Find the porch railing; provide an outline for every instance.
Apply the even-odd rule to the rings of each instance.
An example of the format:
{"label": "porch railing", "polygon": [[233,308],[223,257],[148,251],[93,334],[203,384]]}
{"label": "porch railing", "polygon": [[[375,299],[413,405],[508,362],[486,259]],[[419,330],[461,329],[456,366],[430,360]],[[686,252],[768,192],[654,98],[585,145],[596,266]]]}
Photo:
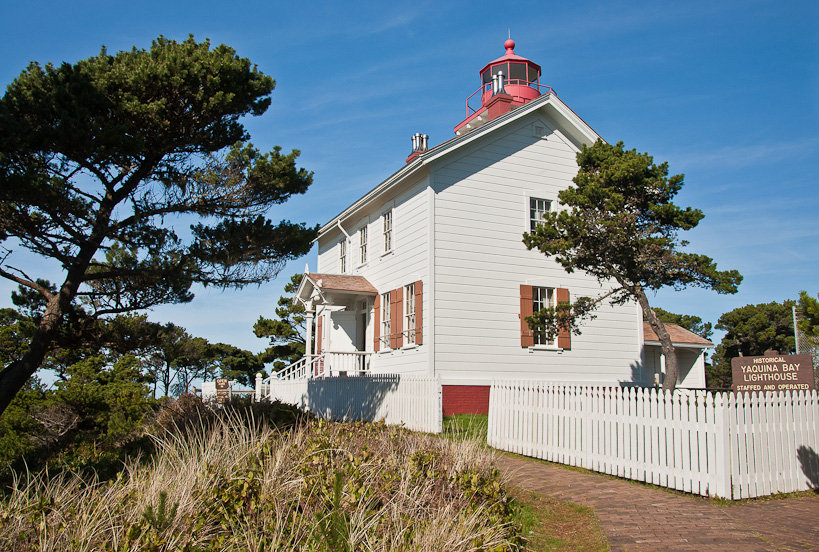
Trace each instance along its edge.
{"label": "porch railing", "polygon": [[314,374],[318,376],[357,376],[364,375],[370,371],[370,359],[372,353],[363,351],[345,352],[337,352],[327,351],[321,354],[324,360],[319,367],[319,372]]}
{"label": "porch railing", "polygon": [[284,380],[305,379],[322,376],[363,375],[369,372],[371,353],[359,351],[349,352],[340,352],[326,351],[317,356],[313,356],[308,363],[306,356],[290,365],[268,379]]}

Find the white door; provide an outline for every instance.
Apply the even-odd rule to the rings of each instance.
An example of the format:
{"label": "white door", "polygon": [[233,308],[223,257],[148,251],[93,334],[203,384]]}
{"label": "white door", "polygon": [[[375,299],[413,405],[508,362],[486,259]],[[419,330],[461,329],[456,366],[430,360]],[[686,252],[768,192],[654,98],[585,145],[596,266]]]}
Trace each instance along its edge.
{"label": "white door", "polygon": [[354,312],[340,311],[331,313],[331,321],[330,342],[327,349],[334,352],[353,352],[357,350],[356,345],[357,340],[356,323],[356,315]]}

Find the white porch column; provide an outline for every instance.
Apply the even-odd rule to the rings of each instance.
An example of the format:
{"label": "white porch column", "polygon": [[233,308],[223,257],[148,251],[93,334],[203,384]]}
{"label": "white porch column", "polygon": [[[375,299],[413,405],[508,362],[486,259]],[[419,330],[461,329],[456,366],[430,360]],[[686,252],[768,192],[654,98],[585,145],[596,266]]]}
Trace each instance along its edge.
{"label": "white porch column", "polygon": [[[662,386],[664,382],[666,375],[666,357],[664,353],[660,353],[660,371],[659,378],[655,379],[655,386]],[[659,379],[659,381],[656,380]]]}
{"label": "white porch column", "polygon": [[305,313],[306,325],[306,338],[305,355],[307,366],[309,366],[312,359],[313,353],[313,346],[312,339],[313,329],[312,331],[314,316],[314,311],[307,310]]}

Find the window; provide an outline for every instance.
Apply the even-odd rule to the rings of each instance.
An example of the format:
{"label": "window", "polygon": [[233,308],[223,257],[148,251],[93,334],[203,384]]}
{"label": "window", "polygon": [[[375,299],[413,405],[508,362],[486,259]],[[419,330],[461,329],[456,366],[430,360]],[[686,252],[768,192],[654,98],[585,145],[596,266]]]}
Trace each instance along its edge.
{"label": "window", "polygon": [[381,295],[381,325],[380,340],[382,345],[386,348],[390,348],[391,336],[391,292],[388,292]]}
{"label": "window", "polygon": [[531,329],[526,319],[538,311],[548,307],[556,307],[564,303],[570,303],[570,294],[568,289],[563,288],[540,287],[529,285],[520,285],[520,326],[521,346],[527,348],[531,351],[539,345],[541,349],[552,350],[571,350],[571,333],[568,327],[563,326],[559,327],[556,340],[546,341],[547,333],[544,329]]}
{"label": "window", "polygon": [[393,212],[391,208],[382,215],[383,222],[384,253],[388,252],[392,250],[393,243]]}
{"label": "window", "polygon": [[406,336],[406,345],[412,345],[416,343],[416,305],[415,282],[404,287],[405,303],[404,328],[405,328],[404,332]]}
{"label": "window", "polygon": [[[532,287],[532,312],[536,313],[541,310],[555,305],[555,293],[554,288],[538,287]],[[547,340],[547,334],[545,330],[541,328],[533,329],[534,345],[554,345],[554,340]]]}
{"label": "window", "polygon": [[529,232],[534,231],[535,227],[543,222],[543,215],[551,210],[551,201],[544,199],[531,197],[529,200],[530,206],[530,217],[529,215],[530,223]]}
{"label": "window", "polygon": [[367,228],[368,227],[364,226],[359,229],[359,243],[360,263],[363,264],[367,262]]}
{"label": "window", "polygon": [[346,240],[342,239],[339,243],[340,251],[339,255],[340,267],[340,273],[346,273],[347,263],[347,253]]}

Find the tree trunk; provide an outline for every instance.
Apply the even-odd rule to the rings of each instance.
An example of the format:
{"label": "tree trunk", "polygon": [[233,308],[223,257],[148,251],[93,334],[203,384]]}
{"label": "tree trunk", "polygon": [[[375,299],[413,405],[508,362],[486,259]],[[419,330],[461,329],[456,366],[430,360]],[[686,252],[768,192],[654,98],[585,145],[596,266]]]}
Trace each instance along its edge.
{"label": "tree trunk", "polygon": [[0,371],[0,416],[4,412],[18,392],[22,389],[28,380],[37,371],[46,355],[60,325],[65,307],[71,302],[62,300],[62,292],[50,299],[38,328],[32,337],[27,351],[20,359],[13,362]]}
{"label": "tree trunk", "polygon": [[660,340],[662,352],[665,358],[666,376],[663,383],[663,390],[668,391],[674,391],[676,387],[678,374],[678,366],[676,352],[669,335],[663,323],[656,315],[650,306],[644,291],[640,288],[637,292],[638,301],[646,318]]}

